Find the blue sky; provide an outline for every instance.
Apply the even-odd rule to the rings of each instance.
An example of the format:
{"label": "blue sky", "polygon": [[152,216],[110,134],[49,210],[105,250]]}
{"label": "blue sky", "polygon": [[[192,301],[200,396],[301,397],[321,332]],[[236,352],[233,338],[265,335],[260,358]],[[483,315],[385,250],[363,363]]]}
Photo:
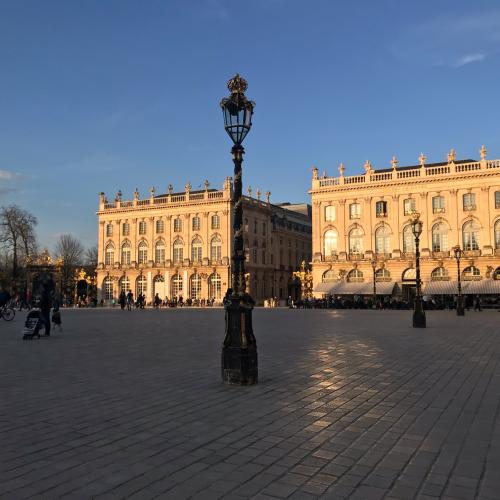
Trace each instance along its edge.
{"label": "blue sky", "polygon": [[0,205],[16,203],[38,216],[40,242],[52,249],[59,234],[72,233],[89,245],[96,243],[97,192],[104,191],[111,199],[119,188],[128,200],[136,186],[144,197],[151,186],[163,193],[170,182],[180,190],[189,180],[195,188],[207,177],[214,187],[221,187],[224,177],[232,174],[231,143],[223,129],[219,100],[227,94],[226,81],[238,71],[249,81],[248,96],[256,101],[253,128],[245,141],[244,184],[270,192],[272,201],[307,201],[312,165],[335,175],[342,160],[348,174],[359,173],[368,158],[376,168],[388,167],[394,153],[402,164],[415,164],[422,150],[431,162],[445,160],[447,151],[454,146],[459,158],[477,158],[479,146],[486,143],[489,158],[500,158],[500,126],[498,111],[500,91],[500,1],[431,1],[371,0],[351,2],[331,0],[226,0],[130,1],[120,0],[52,1],[0,1]]}

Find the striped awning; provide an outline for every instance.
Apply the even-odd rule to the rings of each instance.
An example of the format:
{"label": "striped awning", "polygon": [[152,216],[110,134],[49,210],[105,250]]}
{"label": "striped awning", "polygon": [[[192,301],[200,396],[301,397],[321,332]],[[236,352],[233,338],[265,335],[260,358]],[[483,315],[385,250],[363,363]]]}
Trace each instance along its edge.
{"label": "striped awning", "polygon": [[470,294],[500,294],[500,280],[486,279],[475,281],[469,281],[465,282],[467,286],[465,293]]}
{"label": "striped awning", "polygon": [[[334,283],[328,293],[335,295],[373,295],[373,282],[349,282],[339,281],[341,282]],[[395,286],[395,282],[377,282],[376,287],[376,291],[377,295],[391,295]]]}
{"label": "striped awning", "polygon": [[[424,284],[422,292],[425,295],[454,295],[458,294],[458,281],[431,281]],[[466,282],[462,282],[462,292],[465,293],[466,292],[467,284]]]}
{"label": "striped awning", "polygon": [[319,283],[314,286],[313,291],[314,292],[320,293],[324,293],[326,294],[331,293],[332,288],[334,287],[336,283],[334,282],[325,282],[323,283]]}

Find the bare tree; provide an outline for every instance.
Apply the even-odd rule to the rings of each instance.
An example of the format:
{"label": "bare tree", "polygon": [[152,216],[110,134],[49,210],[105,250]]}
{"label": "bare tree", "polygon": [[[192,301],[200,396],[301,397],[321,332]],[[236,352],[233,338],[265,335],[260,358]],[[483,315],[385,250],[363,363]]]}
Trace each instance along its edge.
{"label": "bare tree", "polygon": [[70,234],[62,234],[59,238],[56,244],[55,251],[58,257],[63,258],[63,264],[61,270],[64,281],[67,285],[73,278],[77,267],[83,265],[84,246],[79,239]]}
{"label": "bare tree", "polygon": [[98,249],[97,245],[94,245],[94,246],[87,248],[85,252],[85,265],[88,266],[93,272],[97,268],[98,260]]}
{"label": "bare tree", "polygon": [[0,208],[0,242],[3,243],[11,264],[11,277],[14,282],[18,276],[21,259],[33,254],[36,250],[36,240],[35,227],[37,223],[37,218],[25,210],[15,205]]}

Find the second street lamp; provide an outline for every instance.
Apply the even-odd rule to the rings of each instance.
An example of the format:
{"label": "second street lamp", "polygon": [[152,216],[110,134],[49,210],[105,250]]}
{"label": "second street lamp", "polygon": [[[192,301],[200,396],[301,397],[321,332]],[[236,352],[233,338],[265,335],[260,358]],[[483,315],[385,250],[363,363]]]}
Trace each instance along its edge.
{"label": "second street lamp", "polygon": [[252,326],[252,313],[254,301],[246,291],[246,283],[244,263],[245,259],[243,237],[242,180],[242,165],[244,150],[242,142],[250,130],[253,111],[255,103],[247,99],[244,93],[247,88],[247,82],[237,74],[229,81],[227,85],[231,95],[220,102],[224,117],[225,129],[234,144],[232,151],[234,167],[234,179],[232,203],[233,207],[233,228],[232,277],[232,284],[224,300],[225,312],[225,337],[223,343],[221,359],[221,369],[223,382],[227,384],[244,385],[256,384],[258,380],[257,348]]}
{"label": "second street lamp", "polygon": [[418,328],[426,328],[426,319],[425,312],[423,308],[421,291],[420,268],[420,262],[419,239],[424,225],[420,219],[420,215],[418,212],[414,212],[411,217],[410,221],[413,234],[415,238],[415,257],[416,261],[415,265],[416,269],[416,292],[413,317],[413,327]]}
{"label": "second street lamp", "polygon": [[377,302],[376,283],[376,269],[377,261],[373,259],[371,262],[371,264],[373,272],[373,306],[376,310],[377,306]]}
{"label": "second street lamp", "polygon": [[462,251],[459,245],[455,245],[457,246],[453,247],[454,255],[457,261],[457,268],[458,290],[457,303],[457,307],[456,311],[458,316],[464,316],[465,314],[462,294],[461,289],[461,281],[460,264],[460,260],[462,255]]}

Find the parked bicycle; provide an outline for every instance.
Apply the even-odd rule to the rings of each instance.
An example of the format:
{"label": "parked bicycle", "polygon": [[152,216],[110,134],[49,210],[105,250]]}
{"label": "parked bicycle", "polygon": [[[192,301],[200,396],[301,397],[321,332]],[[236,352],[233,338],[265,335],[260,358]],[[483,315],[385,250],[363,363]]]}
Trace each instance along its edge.
{"label": "parked bicycle", "polygon": [[11,307],[7,305],[5,305],[0,308],[0,316],[6,321],[11,321],[15,316],[15,310]]}

